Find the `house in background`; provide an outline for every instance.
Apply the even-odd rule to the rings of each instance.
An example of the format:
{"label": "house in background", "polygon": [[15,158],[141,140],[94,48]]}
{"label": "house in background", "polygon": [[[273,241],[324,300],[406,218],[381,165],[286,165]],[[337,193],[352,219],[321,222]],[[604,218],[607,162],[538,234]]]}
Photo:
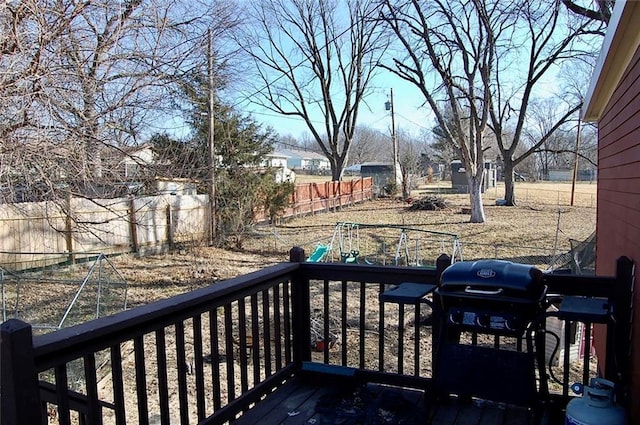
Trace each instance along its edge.
{"label": "house in background", "polygon": [[[596,243],[596,275],[615,275],[616,259],[621,256],[628,256],[636,265],[640,263],[640,2],[616,0],[614,10],[584,105],[582,113],[583,120],[598,122],[598,153]],[[621,362],[628,364],[629,376],[623,376],[623,382],[630,387],[630,423],[640,423],[640,309],[640,292],[638,272],[634,279],[633,313],[630,327],[631,349],[627,356],[618,356]],[[603,357],[611,353],[605,353],[604,328],[596,329],[596,348],[600,364],[604,364]]]}
{"label": "house in background", "polygon": [[384,196],[393,194],[402,183],[402,176],[397,165],[395,170],[396,174],[394,179],[394,170],[393,163],[377,162],[368,162],[366,163],[360,164],[360,174],[362,178],[371,177],[373,180],[373,188],[375,196]]}
{"label": "house in background", "polygon": [[288,162],[289,156],[280,152],[273,152],[266,155],[262,162],[262,166],[272,168],[276,170],[275,177],[277,183],[288,182],[294,182],[296,177],[294,171],[288,166]]}
{"label": "house in background", "polygon": [[194,196],[197,195],[197,190],[199,182],[195,180],[180,178],[164,178],[156,177],[154,181],[153,193],[159,194],[182,195],[190,195]]}
{"label": "house in background", "polygon": [[[451,169],[451,174],[452,188],[454,189],[459,193],[468,193],[469,189],[468,186],[468,182],[464,166],[461,160],[453,160],[450,165]],[[489,188],[496,186],[497,176],[497,168],[496,164],[490,161],[485,161],[484,165],[483,178],[481,189],[482,193],[483,193]]]}
{"label": "house in background", "polygon": [[141,169],[149,166],[153,164],[155,160],[154,154],[151,145],[144,144],[140,146],[135,146],[124,150],[125,154],[117,165],[117,169],[124,179],[135,179],[141,176]]}
{"label": "house in background", "polygon": [[330,170],[330,161],[323,155],[315,152],[289,149],[276,151],[274,154],[287,156],[287,167],[296,171],[303,170],[313,172],[321,172]]}
{"label": "house in background", "polygon": [[289,156],[283,153],[279,152],[271,152],[273,153],[266,154],[264,159],[262,165],[266,167],[279,168],[287,168]]}

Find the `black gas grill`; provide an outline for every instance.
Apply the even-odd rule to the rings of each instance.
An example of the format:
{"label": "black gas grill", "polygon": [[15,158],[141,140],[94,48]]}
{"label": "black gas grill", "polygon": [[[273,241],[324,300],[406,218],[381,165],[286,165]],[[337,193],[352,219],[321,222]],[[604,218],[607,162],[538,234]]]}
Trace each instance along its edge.
{"label": "black gas grill", "polygon": [[447,324],[454,325],[464,330],[502,335],[521,336],[529,323],[540,313],[546,292],[542,279],[542,271],[532,266],[499,260],[482,260],[473,262],[458,262],[447,268],[441,276],[441,283],[437,291],[440,297],[443,309],[446,313]]}
{"label": "black gas grill", "polygon": [[[437,345],[434,379],[436,391],[517,404],[531,404],[536,397],[535,352],[532,340],[525,337],[536,333],[530,326],[544,310],[546,290],[540,270],[532,266],[499,260],[482,260],[473,262],[459,262],[450,266],[442,273],[439,287],[435,292],[441,310],[440,331]],[[508,337],[516,342],[506,344],[500,341],[500,337]],[[481,344],[481,336],[494,341],[490,344]],[[472,338],[460,338],[464,334],[470,334]],[[530,342],[523,346],[522,340]]]}

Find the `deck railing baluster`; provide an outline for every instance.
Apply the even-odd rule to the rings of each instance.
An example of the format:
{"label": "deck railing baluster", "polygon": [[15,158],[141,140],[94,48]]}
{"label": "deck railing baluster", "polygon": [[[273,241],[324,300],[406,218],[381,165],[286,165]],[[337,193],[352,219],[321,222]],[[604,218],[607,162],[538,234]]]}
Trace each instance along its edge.
{"label": "deck railing baluster", "polygon": [[324,343],[322,344],[323,360],[325,364],[329,363],[330,322],[331,318],[329,292],[329,287],[330,285],[329,280],[325,279],[323,282],[323,316],[322,314],[323,322],[323,339]]}
{"label": "deck railing baluster", "polygon": [[147,387],[146,373],[143,336],[142,334],[134,338],[135,375],[137,400],[138,418],[140,424],[147,424],[149,417],[148,410]]}
{"label": "deck railing baluster", "polygon": [[224,304],[224,320],[225,342],[225,350],[227,374],[226,380],[227,384],[227,392],[228,400],[231,401],[236,398],[235,389],[235,372],[234,361],[233,338],[233,326],[232,309],[230,304]]}
{"label": "deck railing baluster", "polygon": [[404,312],[405,308],[403,303],[398,303],[398,338],[397,369],[397,373],[402,375],[404,372]]}
{"label": "deck railing baluster", "polygon": [[284,339],[285,361],[286,365],[290,364],[292,361],[291,349],[292,351],[291,342],[292,337],[291,332],[291,315],[290,308],[291,310],[290,300],[289,283],[285,281],[283,284],[283,293],[282,297],[283,307],[284,331]]}
{"label": "deck railing baluster", "polygon": [[253,294],[250,298],[252,330],[252,350],[253,386],[254,386],[261,381],[260,348],[260,335],[259,324],[258,299],[257,294]]}
{"label": "deck railing baluster", "polygon": [[98,402],[98,391],[97,387],[96,364],[95,353],[88,353],[83,357],[84,365],[85,382],[88,406],[88,411],[86,417],[88,424],[102,424],[101,415],[101,408]]}
{"label": "deck railing baluster", "polygon": [[[414,376],[419,376],[420,372],[420,338],[420,309],[420,302],[415,304],[414,329]],[[404,357],[404,352],[400,354]]]}
{"label": "deck railing baluster", "polygon": [[157,361],[158,391],[161,425],[169,425],[170,421],[169,398],[168,387],[167,364],[166,342],[165,338],[166,336],[164,327],[155,332],[156,355]]}
{"label": "deck railing baluster", "polygon": [[[360,309],[359,314],[359,367],[364,369],[365,365],[365,348],[366,326],[366,317],[365,313],[367,308],[366,299],[366,282],[362,281],[360,283],[360,290],[359,305]],[[343,345],[342,349],[346,351],[346,339],[343,338]]]}
{"label": "deck railing baluster", "polygon": [[262,297],[262,301],[263,335],[264,356],[265,376],[267,377],[272,374],[272,367],[271,344],[271,334],[270,330],[271,326],[270,309],[270,305],[269,301],[270,299],[268,290],[261,291]]}
{"label": "deck railing baluster", "polygon": [[[378,371],[385,372],[385,359],[384,361],[385,347],[385,303],[378,302],[379,310],[378,340]],[[382,293],[386,291],[386,286],[384,283],[380,283],[379,288],[379,292]]]}
{"label": "deck railing baluster", "polygon": [[[124,389],[123,376],[121,347],[119,343],[110,347],[111,372],[115,410],[115,417],[116,425],[125,425],[126,421],[124,395]],[[168,405],[166,414],[168,415]],[[168,423],[168,421],[162,424]]]}
{"label": "deck railing baluster", "polygon": [[279,285],[275,285],[273,288],[273,311],[274,336],[275,364],[275,370],[277,371],[283,368],[282,361],[282,347],[281,316],[280,305],[281,299],[279,289]]}
{"label": "deck railing baluster", "polygon": [[222,395],[220,371],[220,356],[219,352],[220,348],[218,333],[218,314],[215,308],[209,311],[209,327],[211,356],[212,382],[212,392],[214,411],[215,412],[221,409],[222,403]]}
{"label": "deck railing baluster", "polygon": [[195,380],[196,386],[196,393],[197,413],[199,421],[203,420],[206,416],[205,390],[204,379],[204,372],[202,332],[202,316],[199,315],[194,316],[192,321],[193,331],[194,354],[193,355]]}
{"label": "deck railing baluster", "polygon": [[58,411],[58,419],[60,425],[70,425],[71,423],[68,388],[67,364],[63,364],[55,367],[55,380]]}
{"label": "deck railing baluster", "polygon": [[191,366],[187,363],[186,352],[185,329],[184,322],[180,321],[174,325],[176,337],[176,367],[178,383],[178,394],[180,409],[180,420],[182,425],[188,424],[189,420],[187,377],[188,370]]}
{"label": "deck railing baluster", "polygon": [[346,366],[348,365],[347,352],[346,346],[347,340],[347,308],[348,304],[347,287],[347,282],[342,280],[341,285],[341,313],[340,317],[341,325],[341,337],[342,343],[340,347],[341,353],[341,365]]}
{"label": "deck railing baluster", "polygon": [[241,392],[244,393],[248,390],[248,373],[247,350],[247,340],[246,319],[245,302],[244,298],[238,299],[238,325],[239,329],[238,338],[238,345],[240,368],[240,380]]}

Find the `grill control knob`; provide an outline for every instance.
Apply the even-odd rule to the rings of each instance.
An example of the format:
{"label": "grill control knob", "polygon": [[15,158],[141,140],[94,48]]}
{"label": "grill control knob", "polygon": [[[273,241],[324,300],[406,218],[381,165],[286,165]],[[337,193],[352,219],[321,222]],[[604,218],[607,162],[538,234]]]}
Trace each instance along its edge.
{"label": "grill control knob", "polygon": [[459,311],[455,311],[451,313],[450,312],[449,318],[450,322],[454,324],[462,324],[464,316],[463,312]]}
{"label": "grill control knob", "polygon": [[514,331],[518,330],[521,326],[521,321],[516,318],[511,318],[505,321],[505,326],[507,330]]}
{"label": "grill control knob", "polygon": [[478,326],[479,325],[481,327],[486,328],[490,327],[490,317],[488,314],[485,314],[477,316],[476,321]]}

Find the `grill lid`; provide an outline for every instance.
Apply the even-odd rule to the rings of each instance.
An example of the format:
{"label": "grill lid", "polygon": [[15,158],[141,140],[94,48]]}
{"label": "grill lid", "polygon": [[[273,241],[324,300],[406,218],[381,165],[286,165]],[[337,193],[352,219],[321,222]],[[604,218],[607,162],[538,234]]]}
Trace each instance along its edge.
{"label": "grill lid", "polygon": [[480,260],[476,261],[469,261],[457,262],[445,269],[441,276],[439,291],[441,295],[453,295],[465,297],[473,297],[497,299],[506,298],[514,298],[526,301],[534,301],[539,300],[544,296],[545,288],[542,280],[543,272],[533,266],[501,260]]}

